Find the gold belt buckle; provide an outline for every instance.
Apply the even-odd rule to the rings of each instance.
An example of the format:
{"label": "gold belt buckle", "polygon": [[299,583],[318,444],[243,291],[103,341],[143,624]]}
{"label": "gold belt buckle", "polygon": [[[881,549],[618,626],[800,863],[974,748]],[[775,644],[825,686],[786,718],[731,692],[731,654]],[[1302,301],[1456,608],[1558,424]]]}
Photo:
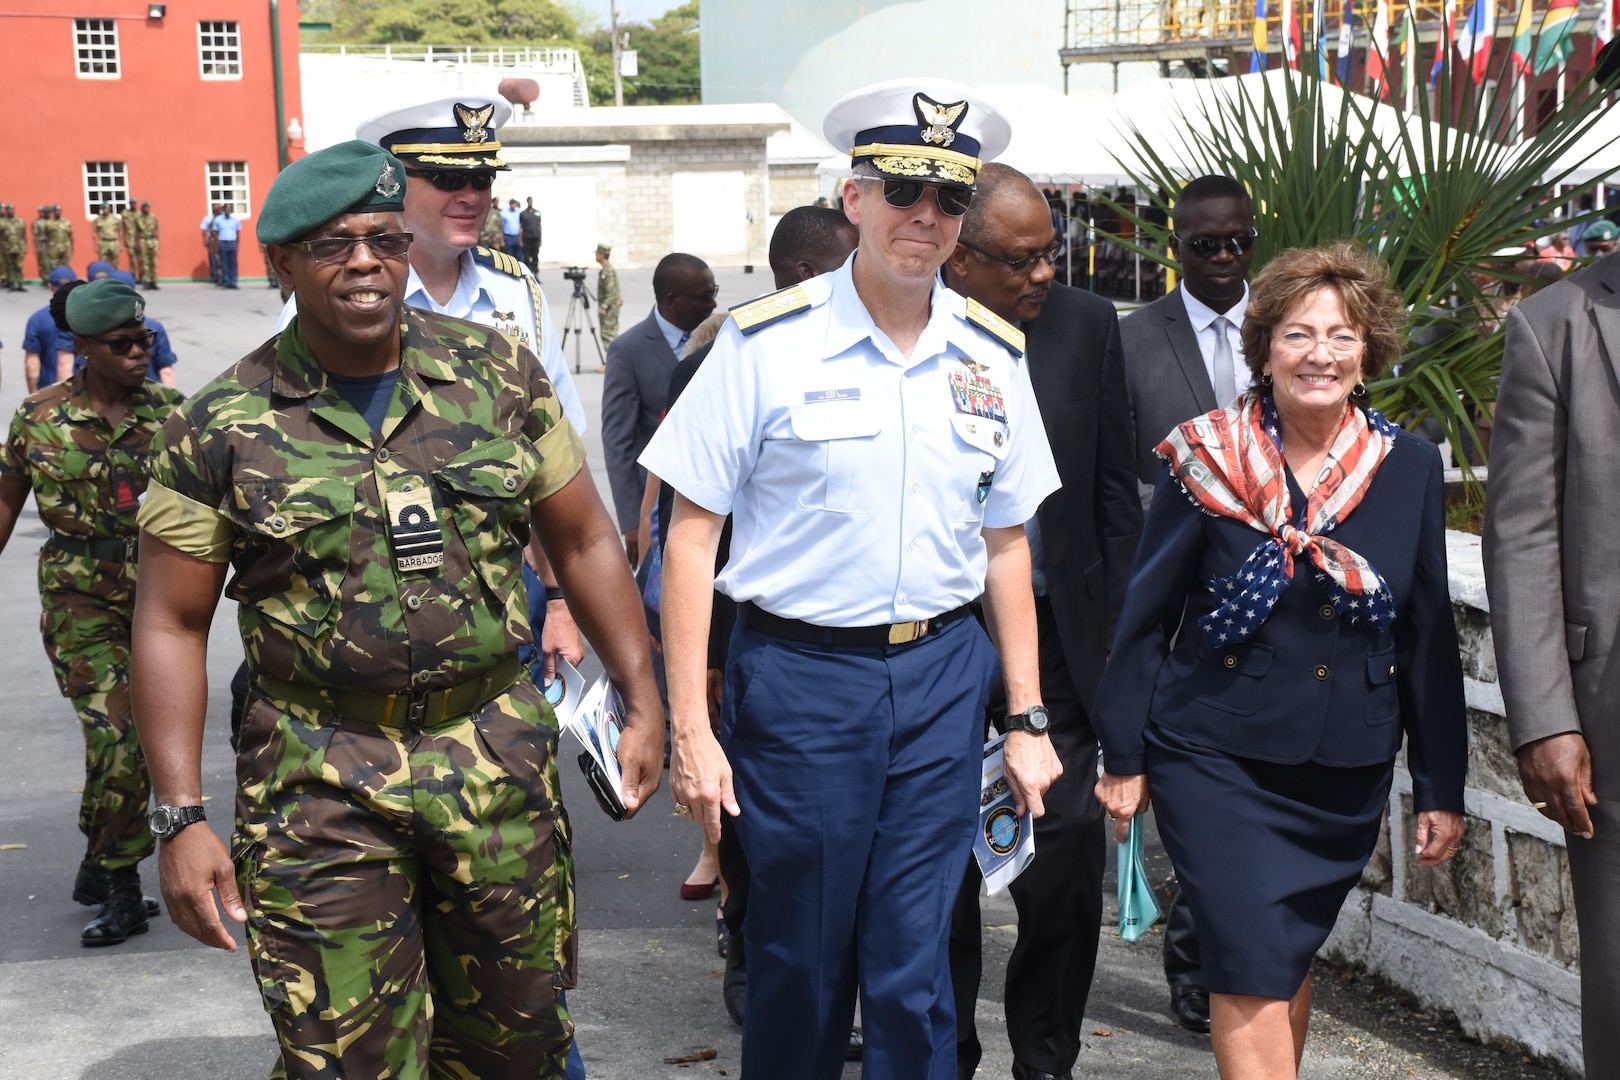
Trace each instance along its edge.
{"label": "gold belt buckle", "polygon": [[919,639],[927,634],[929,623],[928,619],[890,625],[888,641],[892,645],[905,644]]}

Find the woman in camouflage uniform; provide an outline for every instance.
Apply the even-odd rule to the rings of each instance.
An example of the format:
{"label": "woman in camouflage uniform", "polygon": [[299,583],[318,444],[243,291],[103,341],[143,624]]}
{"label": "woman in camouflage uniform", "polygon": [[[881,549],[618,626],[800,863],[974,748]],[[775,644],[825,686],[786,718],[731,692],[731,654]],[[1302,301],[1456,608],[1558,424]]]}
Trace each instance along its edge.
{"label": "woman in camouflage uniform", "polygon": [[144,325],[144,301],[122,282],[104,279],[75,288],[67,299],[67,317],[87,366],[73,377],[28,397],[14,415],[0,465],[0,551],[8,541],[30,491],[51,534],[39,554],[42,635],[61,692],[72,701],[83,728],[87,763],[78,824],[89,842],[72,894],[77,902],[104,906],[82,933],[86,946],[115,944],[144,931],[157,905],[142,898],[137,867],[154,849],[145,813],[151,784],[131,716],[129,687],[130,633],[135,591],[135,514],[146,485],[150,442],[181,399],[179,392],[147,379],[152,334]]}

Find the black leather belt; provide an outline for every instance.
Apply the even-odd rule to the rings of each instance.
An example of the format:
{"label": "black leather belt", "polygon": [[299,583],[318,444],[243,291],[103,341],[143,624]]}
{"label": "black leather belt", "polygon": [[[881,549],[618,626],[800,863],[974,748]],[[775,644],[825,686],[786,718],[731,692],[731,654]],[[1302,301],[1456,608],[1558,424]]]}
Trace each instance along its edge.
{"label": "black leather belt", "polygon": [[382,694],[261,677],[256,680],[257,688],[271,700],[334,713],[344,719],[388,727],[415,729],[436,725],[450,718],[474,711],[508,690],[524,671],[516,656],[509,656],[496,666],[453,687],[418,694],[408,693]]}
{"label": "black leather belt", "polygon": [[47,542],[52,547],[67,554],[107,561],[134,562],[137,556],[138,533],[121,538],[106,538],[84,539],[53,532]]}
{"label": "black leather belt", "polygon": [[970,606],[964,605],[929,619],[908,622],[859,627],[825,627],[795,619],[784,618],[763,610],[752,602],[744,602],[739,605],[739,614],[745,626],[771,636],[809,644],[840,646],[873,646],[906,644],[921,639],[970,613]]}

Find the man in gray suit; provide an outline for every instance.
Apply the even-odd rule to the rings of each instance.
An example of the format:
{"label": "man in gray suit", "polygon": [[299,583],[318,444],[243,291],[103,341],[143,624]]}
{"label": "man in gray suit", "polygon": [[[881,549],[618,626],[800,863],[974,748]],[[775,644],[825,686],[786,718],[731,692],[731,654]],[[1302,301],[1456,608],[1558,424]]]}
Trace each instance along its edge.
{"label": "man in gray suit", "polygon": [[[1248,296],[1247,280],[1255,234],[1252,198],[1239,182],[1221,175],[1207,175],[1190,182],[1179,194],[1174,207],[1170,251],[1181,267],[1182,283],[1164,297],[1124,318],[1120,325],[1126,384],[1135,423],[1137,476],[1146,506],[1162,466],[1153,449],[1181,422],[1228,404],[1249,385],[1249,372],[1242,355],[1241,329]],[[1173,1018],[1187,1030],[1209,1032],[1208,994],[1202,982],[1200,955],[1191,913],[1178,890],[1167,916],[1164,961]]]}
{"label": "man in gray suit", "polygon": [[1620,418],[1620,257],[1610,256],[1525,300],[1507,316],[1505,351],[1492,437],[1484,537],[1484,561],[1500,682],[1508,725],[1525,794],[1536,809],[1565,828],[1580,940],[1584,1054],[1587,1080],[1620,1079],[1620,850],[1620,674],[1615,641],[1620,632]]}
{"label": "man in gray suit", "polygon": [[637,462],[666,410],[671,376],[689,335],[715,310],[717,291],[712,271],[700,258],[675,252],[661,259],[653,275],[655,307],[646,319],[618,335],[608,347],[603,388],[601,431],[615,511],[632,567],[639,563],[641,544],[639,533],[640,509],[647,476]]}

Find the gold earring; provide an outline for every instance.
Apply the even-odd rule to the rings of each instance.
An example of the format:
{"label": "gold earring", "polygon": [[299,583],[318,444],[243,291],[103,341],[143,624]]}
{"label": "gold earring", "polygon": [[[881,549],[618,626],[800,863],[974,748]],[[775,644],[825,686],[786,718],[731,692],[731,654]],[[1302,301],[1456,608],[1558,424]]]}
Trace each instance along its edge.
{"label": "gold earring", "polygon": [[1358,381],[1352,391],[1352,397],[1361,398],[1366,398],[1369,394],[1364,382]]}
{"label": "gold earring", "polygon": [[1274,380],[1270,372],[1264,370],[1260,377],[1260,385],[1264,388],[1269,389],[1273,386]]}

